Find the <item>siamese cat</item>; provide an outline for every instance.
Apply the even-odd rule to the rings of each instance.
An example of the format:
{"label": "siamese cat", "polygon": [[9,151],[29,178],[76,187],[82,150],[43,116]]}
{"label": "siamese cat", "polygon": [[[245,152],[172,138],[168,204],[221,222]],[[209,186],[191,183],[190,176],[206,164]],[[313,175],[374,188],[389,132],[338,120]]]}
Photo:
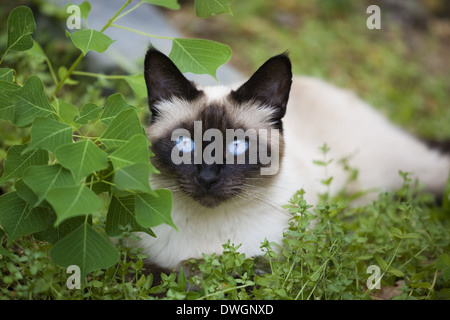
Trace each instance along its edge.
{"label": "siamese cat", "polygon": [[[403,182],[398,170],[410,172],[431,192],[440,193],[444,189],[450,170],[450,157],[430,148],[425,144],[391,123],[353,93],[317,79],[292,75],[290,59],[286,53],[269,58],[245,83],[230,87],[221,86],[201,87],[187,80],[170,59],[155,49],[150,47],[145,58],[145,78],[148,91],[148,101],[152,116],[147,132],[153,154],[152,161],[160,173],[151,178],[152,188],[168,188],[173,194],[172,218],[179,231],[168,225],[162,225],[153,229],[156,238],[140,232],[138,246],[142,247],[150,263],[160,268],[171,270],[179,268],[186,259],[202,258],[202,254],[222,253],[222,245],[229,240],[235,245],[242,244],[239,250],[248,257],[262,255],[261,244],[265,239],[280,244],[291,214],[280,207],[288,202],[295,192],[303,188],[308,205],[317,203],[317,194],[323,192],[324,167],[316,165],[313,160],[322,160],[323,155],[319,149],[325,142],[329,148],[328,157],[335,160],[326,169],[333,180],[327,191],[332,195],[347,184],[348,174],[337,160],[347,158],[350,166],[358,170],[357,180],[347,187],[351,191],[366,190],[387,191],[399,188]],[[366,195],[362,201],[371,201],[377,194]],[[251,156],[251,147],[256,145],[256,156]],[[240,157],[246,161],[229,161]],[[231,139],[229,132],[235,133]]]}

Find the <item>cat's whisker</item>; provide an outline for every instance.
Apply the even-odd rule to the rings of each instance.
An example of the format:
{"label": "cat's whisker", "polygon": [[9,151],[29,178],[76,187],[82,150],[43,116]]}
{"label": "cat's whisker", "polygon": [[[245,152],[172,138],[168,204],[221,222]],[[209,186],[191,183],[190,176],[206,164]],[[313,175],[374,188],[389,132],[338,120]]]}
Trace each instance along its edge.
{"label": "cat's whisker", "polygon": [[266,191],[266,188],[265,188],[261,186],[257,186],[244,183],[243,185],[247,187],[248,187],[249,190],[256,189],[258,190],[258,193],[263,195],[268,198],[271,198],[271,195],[265,193],[262,191]]}
{"label": "cat's whisker", "polygon": [[[276,183],[274,183],[270,185],[270,187],[274,187],[284,191],[292,192],[293,194],[292,190]],[[267,179],[266,178],[258,177],[246,177],[245,180],[255,180],[259,182],[260,181],[264,183],[266,183]],[[267,185],[265,184],[261,185],[261,186],[256,183],[251,185],[253,187],[259,187],[265,189],[267,189]]]}
{"label": "cat's whisker", "polygon": [[[257,194],[246,191],[244,191],[241,196],[243,199],[248,200],[254,201],[257,200],[266,204],[273,208],[279,212],[283,214],[287,214],[287,212],[278,204],[267,199],[262,198]],[[242,197],[242,195],[244,195],[247,197]]]}

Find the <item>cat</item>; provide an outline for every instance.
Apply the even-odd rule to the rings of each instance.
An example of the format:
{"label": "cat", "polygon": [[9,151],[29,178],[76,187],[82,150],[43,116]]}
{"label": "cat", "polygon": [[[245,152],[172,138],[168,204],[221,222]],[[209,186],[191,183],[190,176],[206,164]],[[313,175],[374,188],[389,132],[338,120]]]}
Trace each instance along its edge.
{"label": "cat", "polygon": [[[151,264],[165,270],[177,270],[189,258],[202,258],[202,254],[222,253],[222,245],[229,240],[236,245],[242,244],[239,251],[250,257],[262,255],[261,244],[265,239],[280,244],[291,215],[280,206],[287,204],[294,193],[302,188],[307,192],[304,196],[308,204],[316,204],[318,193],[326,191],[333,195],[347,184],[348,174],[336,160],[346,158],[351,166],[358,170],[357,180],[346,186],[349,191],[368,190],[388,191],[398,188],[404,183],[398,174],[399,170],[410,172],[431,192],[438,193],[443,191],[450,169],[450,156],[440,153],[393,124],[350,91],[342,89],[318,79],[292,75],[290,58],[284,53],[270,58],[244,83],[229,87],[219,85],[202,87],[188,81],[171,60],[152,46],[146,53],[144,74],[148,91],[148,102],[152,116],[147,131],[153,154],[152,161],[160,173],[151,177],[152,188],[168,188],[173,194],[172,218],[179,231],[167,224],[153,228],[156,238],[140,232],[138,243]],[[249,157],[249,137],[224,141],[220,135],[204,140],[209,128],[225,136],[228,129],[253,130],[260,145],[270,151],[273,163],[263,163],[258,155],[252,164]],[[223,153],[234,158],[244,154],[246,163],[194,161],[213,141],[224,147]],[[324,177],[324,167],[316,165],[313,160],[322,160],[323,154],[318,148],[325,144],[329,147],[328,157],[335,160],[327,166],[327,174],[334,178],[327,188],[320,182]],[[377,195],[375,191],[362,198],[361,203],[371,201]],[[185,163],[175,164],[174,156],[184,156]],[[262,170],[271,168],[272,172],[264,174]],[[185,134],[173,135],[178,129]],[[270,137],[262,133],[271,132]]]}

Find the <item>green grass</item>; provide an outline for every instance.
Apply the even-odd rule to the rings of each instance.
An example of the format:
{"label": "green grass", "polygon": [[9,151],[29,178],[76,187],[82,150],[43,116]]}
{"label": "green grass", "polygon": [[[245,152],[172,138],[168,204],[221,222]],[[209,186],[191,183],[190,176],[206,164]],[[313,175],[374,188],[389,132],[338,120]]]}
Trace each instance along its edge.
{"label": "green grass", "polygon": [[[161,274],[161,281],[155,281],[160,275],[146,272],[142,255],[134,248],[121,247],[121,261],[116,266],[90,274],[82,288],[69,290],[66,286],[66,281],[69,276],[64,269],[53,264],[48,257],[49,245],[29,237],[22,240],[13,249],[17,258],[9,259],[5,255],[0,260],[0,299],[221,299],[346,299],[450,299],[450,222],[449,185],[443,206],[436,206],[433,196],[420,192],[420,187],[403,172],[404,186],[396,192],[380,194],[378,200],[369,205],[360,207],[348,207],[350,197],[344,193],[332,198],[323,193],[321,204],[313,208],[303,198],[304,190],[299,191],[284,208],[292,214],[290,225],[285,234],[282,245],[265,242],[261,244],[261,258],[250,258],[239,252],[239,245],[225,243],[222,255],[204,255],[204,260],[190,260],[191,276],[186,277],[184,273]],[[380,268],[382,290],[369,290],[366,284],[370,275],[367,271],[372,264]],[[315,228],[309,228],[314,222]]]}

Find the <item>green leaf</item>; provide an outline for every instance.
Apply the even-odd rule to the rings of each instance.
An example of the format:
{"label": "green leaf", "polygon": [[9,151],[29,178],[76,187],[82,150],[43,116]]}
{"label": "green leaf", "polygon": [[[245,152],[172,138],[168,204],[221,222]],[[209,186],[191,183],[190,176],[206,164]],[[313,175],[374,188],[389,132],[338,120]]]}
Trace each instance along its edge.
{"label": "green leaf", "polygon": [[24,179],[21,179],[16,182],[14,186],[17,193],[31,208],[38,206],[39,202],[39,200],[37,196],[34,192],[23,180]]}
{"label": "green leaf", "polygon": [[446,281],[450,280],[450,267],[446,267],[448,268],[444,268],[442,271],[442,273],[444,280],[445,281]]}
{"label": "green leaf", "polygon": [[22,127],[31,124],[36,117],[41,116],[45,117],[51,115],[54,111],[45,94],[43,85],[38,76],[30,76],[26,81],[23,87],[10,93],[12,97],[15,109],[15,113],[14,122],[17,126]]}
{"label": "green leaf", "polygon": [[231,56],[231,50],[229,46],[214,41],[199,39],[188,39],[174,38],[172,48],[169,57],[183,73],[188,72],[199,74],[208,74],[212,76],[217,80],[216,75],[217,68],[227,62]]}
{"label": "green leaf", "polygon": [[1,260],[1,256],[7,257],[11,259],[17,259],[18,257],[9,251],[4,248],[0,245],[0,258]]}
{"label": "green leaf", "polygon": [[93,143],[89,140],[83,140],[78,142],[60,146],[55,151],[55,155],[60,164],[71,171],[74,175],[76,181],[80,181],[82,178],[86,177],[91,173],[103,169],[107,167],[107,154]]}
{"label": "green leaf", "polygon": [[66,170],[58,164],[54,164],[56,165],[34,166],[30,167],[25,170],[23,174],[23,180],[33,191],[37,195],[39,202],[43,201],[50,190],[54,188],[72,186],[76,186],[76,182],[73,177],[70,171]]}
{"label": "green leaf", "polygon": [[28,147],[28,144],[23,145],[13,146],[9,148],[5,162],[3,175],[0,179],[0,184],[10,179],[21,178],[23,173],[28,167],[38,165],[43,165],[48,163],[48,152],[43,150],[35,150],[25,153],[22,152]]}
{"label": "green leaf", "polygon": [[135,107],[126,103],[122,95],[118,93],[110,96],[108,98],[101,116],[101,121],[106,124],[109,125],[114,118],[121,112],[125,110],[135,110]]}
{"label": "green leaf", "polygon": [[391,265],[387,271],[388,272],[398,277],[404,277],[405,275],[401,270],[397,269],[392,266]]}
{"label": "green leaf", "polygon": [[147,89],[144,76],[143,74],[137,74],[135,75],[125,76],[124,79],[133,91],[135,95],[139,98],[146,98],[147,96]]}
{"label": "green leaf", "polygon": [[33,47],[29,50],[26,52],[30,55],[40,60],[47,60],[48,58],[44,52],[41,46],[35,41],[33,41]]}
{"label": "green leaf", "polygon": [[101,53],[107,50],[108,48],[114,41],[106,35],[100,32],[93,29],[84,29],[72,33],[68,33],[68,35],[71,39],[73,43],[76,47],[82,51],[83,55],[92,50]]}
{"label": "green leaf", "polygon": [[79,186],[52,188],[47,194],[46,199],[52,206],[55,210],[57,215],[57,219],[54,226],[58,226],[63,221],[69,218],[77,216],[86,215],[98,211],[101,207],[102,203],[95,193],[90,190],[84,185]]}
{"label": "green leaf", "polygon": [[20,6],[12,10],[8,18],[7,25],[8,38],[7,41],[7,50],[24,51],[30,49],[33,45],[33,40],[30,35],[36,30],[36,26],[32,10],[29,8],[24,6]]}
{"label": "green leaf", "polygon": [[409,286],[412,288],[418,288],[431,289],[432,287],[432,285],[430,283],[426,282],[421,282],[417,283],[409,283]]}
{"label": "green leaf", "polygon": [[[68,71],[66,67],[62,66],[58,68],[58,75],[59,79],[62,79],[66,77]],[[78,81],[74,80],[69,77],[65,79],[65,84],[70,85],[74,85],[78,84]]]}
{"label": "green leaf", "polygon": [[421,234],[417,233],[407,233],[403,235],[403,238],[406,239],[419,239],[421,236]]}
{"label": "green leaf", "polygon": [[436,266],[436,267],[438,270],[442,270],[446,268],[450,267],[450,258],[449,254],[441,254],[435,262]]}
{"label": "green leaf", "polygon": [[84,216],[79,216],[75,217],[65,220],[55,227],[54,224],[56,218],[55,214],[49,222],[48,226],[45,230],[35,233],[33,236],[39,240],[48,242],[51,244],[53,244],[60,240],[86,222]]}
{"label": "green leaf", "polygon": [[8,236],[7,246],[10,244],[16,239],[21,236],[28,235],[43,230],[47,227],[48,218],[50,214],[48,210],[41,208],[32,208],[15,192],[11,192],[0,196],[0,224]]}
{"label": "green leaf", "polygon": [[120,146],[126,143],[134,136],[138,134],[144,134],[144,131],[140,123],[140,120],[136,111],[134,110],[124,110],[117,115],[112,121],[106,130],[100,138],[100,140],[105,148],[107,149],[111,147]]}
{"label": "green leaf", "polygon": [[31,141],[29,147],[23,152],[27,152],[39,148],[47,150],[54,153],[55,149],[61,145],[68,144],[72,142],[72,134],[73,130],[72,127],[59,121],[53,120],[49,118],[38,117],[34,119],[31,129]]}
{"label": "green leaf", "polygon": [[63,122],[71,125],[73,122],[74,117],[79,114],[78,108],[76,107],[72,104],[63,100],[55,99],[53,105],[60,117]]}
{"label": "green leaf", "polygon": [[147,228],[143,228],[136,222],[135,215],[135,195],[125,196],[127,197],[118,197],[115,195],[113,195],[108,209],[105,230],[108,236],[117,236],[121,235],[124,230],[120,229],[126,226],[130,227],[129,232],[142,231],[146,232],[151,235],[155,236],[151,230]]}
{"label": "green leaf", "polygon": [[50,256],[53,262],[64,267],[67,267],[71,265],[76,265],[80,268],[82,280],[89,272],[110,267],[117,263],[119,258],[119,253],[111,244],[111,243],[91,227],[89,224],[85,223],[56,243],[53,246],[50,251]]}
{"label": "green leaf", "polygon": [[127,142],[114,151],[109,157],[113,165],[115,170],[118,170],[119,168],[129,166],[133,164],[138,163],[146,164],[150,165],[150,157],[152,154],[149,148],[149,142],[146,136],[142,134],[138,134],[133,137]]}
{"label": "green leaf", "polygon": [[0,68],[0,80],[5,81],[12,83],[14,79],[14,70],[9,68]]}
{"label": "green leaf", "polygon": [[378,265],[381,269],[386,270],[388,265],[386,261],[377,254],[374,254],[374,256],[376,260]]}
{"label": "green leaf", "polygon": [[4,73],[4,77],[3,80],[0,80],[0,119],[7,121],[14,122],[15,110],[13,100],[13,94],[9,91],[13,91],[19,89],[20,87],[13,83],[8,81],[8,73]]}
{"label": "green leaf", "polygon": [[155,227],[161,224],[167,224],[171,226],[177,230],[177,229],[171,218],[172,200],[172,196],[170,191],[165,189],[159,189],[155,191],[155,195],[151,194],[144,194],[142,193],[136,194],[135,211],[136,216],[136,220],[142,227],[146,228],[150,228]]}
{"label": "green leaf", "polygon": [[170,9],[174,10],[178,10],[180,7],[179,3],[178,5],[178,0],[142,0],[145,2],[156,5],[164,7]]}
{"label": "green leaf", "polygon": [[231,9],[230,8],[232,0],[195,0],[196,15],[201,18],[205,18],[222,13],[226,13],[232,15]]}
{"label": "green leaf", "polygon": [[116,173],[114,178],[114,182],[117,188],[121,190],[130,191],[149,193],[153,192],[150,187],[149,183],[150,173],[150,166],[142,163],[137,163],[130,166],[124,167],[119,168]]}
{"label": "green leaf", "polygon": [[395,227],[393,227],[389,229],[390,233],[394,236],[400,238],[400,239],[403,238],[403,232],[399,229]]}
{"label": "green leaf", "polygon": [[93,103],[86,103],[82,108],[80,114],[75,116],[74,121],[75,123],[82,124],[86,124],[96,118],[97,118],[101,111],[101,107]]}

